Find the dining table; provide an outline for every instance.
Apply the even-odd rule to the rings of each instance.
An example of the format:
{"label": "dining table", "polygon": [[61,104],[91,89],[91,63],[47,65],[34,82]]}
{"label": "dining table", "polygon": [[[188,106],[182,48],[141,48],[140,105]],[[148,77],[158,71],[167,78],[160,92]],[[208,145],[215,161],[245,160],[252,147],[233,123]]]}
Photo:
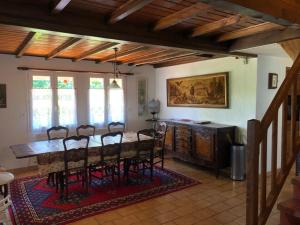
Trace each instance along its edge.
{"label": "dining table", "polygon": [[[11,145],[10,148],[17,159],[36,157],[39,170],[41,175],[43,175],[54,172],[58,172],[62,170],[64,165],[64,150],[63,139],[56,139],[54,140],[47,140],[35,141],[24,144]],[[121,159],[133,157],[136,151],[138,140],[136,132],[124,132],[121,145]],[[92,163],[100,159],[100,153],[102,145],[101,139],[101,135],[95,135],[89,137],[88,152],[88,160]],[[75,150],[80,147],[84,145],[84,144],[77,141],[70,141],[70,143],[68,142],[69,147]],[[117,143],[119,140],[117,136],[105,139],[105,144],[110,144]],[[140,135],[140,141],[145,141],[153,139],[152,137],[144,135]]]}

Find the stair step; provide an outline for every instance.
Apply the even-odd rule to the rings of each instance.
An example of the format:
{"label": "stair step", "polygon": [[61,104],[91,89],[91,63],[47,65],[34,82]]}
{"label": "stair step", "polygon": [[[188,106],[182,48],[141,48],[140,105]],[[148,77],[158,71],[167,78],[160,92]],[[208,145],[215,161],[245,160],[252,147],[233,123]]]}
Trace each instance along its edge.
{"label": "stair step", "polygon": [[292,183],[294,187],[292,188],[294,189],[293,194],[293,198],[299,200],[300,200],[300,177],[297,177],[293,178],[291,183]]}
{"label": "stair step", "polygon": [[291,199],[286,201],[285,201],[278,204],[277,208],[282,211],[283,211],[288,214],[298,218],[300,219],[300,200],[295,199]]}

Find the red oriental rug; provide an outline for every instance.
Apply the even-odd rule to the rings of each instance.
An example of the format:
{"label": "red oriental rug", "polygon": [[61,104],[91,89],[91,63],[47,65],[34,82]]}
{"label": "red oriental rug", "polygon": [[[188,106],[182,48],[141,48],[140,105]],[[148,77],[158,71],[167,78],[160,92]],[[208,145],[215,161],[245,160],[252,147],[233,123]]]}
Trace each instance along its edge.
{"label": "red oriental rug", "polygon": [[149,199],[159,196],[198,184],[200,183],[195,180],[166,169],[164,170],[156,167],[154,171],[154,178],[152,182],[148,177],[138,180],[132,178],[129,184],[122,182],[120,186],[114,185],[110,179],[98,180],[94,180],[89,189],[88,196],[84,193],[80,183],[75,183],[70,185],[69,199],[68,201],[60,199],[60,194],[55,192],[55,188],[48,186],[46,182],[46,177],[29,177],[15,180],[10,186],[10,192],[12,200],[11,215],[14,224],[21,225],[67,224],[91,216],[107,211]]}

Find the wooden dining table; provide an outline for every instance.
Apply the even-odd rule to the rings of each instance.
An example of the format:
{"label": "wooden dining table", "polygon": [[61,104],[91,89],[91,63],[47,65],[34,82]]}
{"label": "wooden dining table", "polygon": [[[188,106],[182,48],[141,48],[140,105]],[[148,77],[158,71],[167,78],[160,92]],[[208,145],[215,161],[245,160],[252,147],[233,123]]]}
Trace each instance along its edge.
{"label": "wooden dining table", "polygon": [[[46,174],[50,172],[55,172],[62,169],[64,158],[64,150],[63,139],[57,139],[55,140],[46,140],[30,142],[25,144],[21,144],[11,145],[10,148],[17,159],[28,158],[33,157],[37,157],[37,162],[42,174]],[[121,158],[124,158],[134,156],[137,142],[138,142],[137,133],[133,132],[124,132],[122,142]],[[88,148],[88,156],[90,161],[97,160],[101,158],[99,157],[102,145],[101,140],[101,135],[96,135],[94,136],[90,136]],[[112,144],[118,142],[118,137],[111,137],[105,140],[105,144]],[[73,141],[73,142],[68,143],[68,146],[75,149],[81,146],[80,142]],[[146,141],[152,139],[152,137],[141,135],[140,137],[141,141]]]}

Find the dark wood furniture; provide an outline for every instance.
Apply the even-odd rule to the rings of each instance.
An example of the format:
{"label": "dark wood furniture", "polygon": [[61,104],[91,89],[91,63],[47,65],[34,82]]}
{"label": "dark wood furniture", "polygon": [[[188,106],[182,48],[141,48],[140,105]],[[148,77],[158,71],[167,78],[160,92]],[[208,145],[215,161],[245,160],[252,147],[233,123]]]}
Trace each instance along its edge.
{"label": "dark wood furniture", "polygon": [[[65,198],[68,199],[69,189],[69,185],[70,181],[69,180],[70,176],[76,174],[76,175],[80,174],[81,180],[76,181],[81,181],[86,193],[88,192],[88,184],[89,186],[88,177],[88,154],[89,136],[74,136],[63,139],[64,151],[64,171],[58,173],[60,178],[60,182],[62,193],[65,188]],[[74,148],[74,142],[80,143],[78,148]],[[72,147],[67,146],[70,141]]]}
{"label": "dark wood furniture", "polygon": [[[101,136],[101,140],[102,148],[100,149],[100,153],[99,162],[95,164],[90,165],[89,173],[90,175],[90,181],[91,183],[93,177],[100,179],[102,179],[106,177],[111,176],[112,180],[113,183],[114,181],[114,176],[117,175],[118,179],[118,185],[120,185],[120,181],[121,169],[120,170],[121,162],[121,158],[120,153],[121,155],[122,145],[123,133],[121,132],[114,132],[112,133],[108,133]],[[106,141],[118,136],[118,140],[112,143],[111,141]],[[100,172],[100,176],[98,176],[93,172],[97,172],[98,171]]]}
{"label": "dark wood furniture", "polygon": [[94,136],[95,135],[96,127],[91,125],[81,125],[77,127],[76,130],[77,136],[82,135],[87,135],[92,136],[90,135]]}
{"label": "dark wood furniture", "polygon": [[[48,129],[47,130],[47,134],[48,140],[54,140],[62,138],[67,138],[69,133],[69,129],[67,127],[59,126],[55,126]],[[47,180],[47,184],[53,183],[51,184],[56,185],[58,184],[55,184],[55,180],[57,180],[56,178],[56,174],[54,173],[49,173]]]}
{"label": "dark wood furniture", "polygon": [[113,132],[112,129],[112,128],[117,129],[122,132],[125,132],[125,123],[119,122],[112,122],[108,124],[108,130],[109,132]]}
{"label": "dark wood furniture", "polygon": [[154,151],[154,156],[153,154],[154,160],[154,165],[157,164],[161,163],[161,167],[163,170],[164,166],[165,150],[165,145],[166,135],[168,128],[167,123],[162,121],[157,121],[155,124],[154,128],[156,133],[156,141]]}
{"label": "dark wood furniture", "polygon": [[220,169],[230,166],[230,145],[235,139],[235,126],[231,126],[213,123],[201,124],[191,121],[188,122],[176,120],[164,120],[168,125],[168,129],[166,134],[165,147],[166,152],[175,158],[195,164],[215,169],[216,176],[218,176]]}

